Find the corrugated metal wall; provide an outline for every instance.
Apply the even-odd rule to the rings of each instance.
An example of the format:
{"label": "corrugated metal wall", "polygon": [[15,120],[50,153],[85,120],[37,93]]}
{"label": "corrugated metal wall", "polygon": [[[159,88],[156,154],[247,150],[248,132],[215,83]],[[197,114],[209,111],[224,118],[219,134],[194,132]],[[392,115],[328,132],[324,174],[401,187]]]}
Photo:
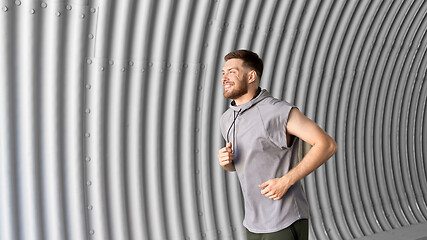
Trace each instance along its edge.
{"label": "corrugated metal wall", "polygon": [[223,172],[216,160],[217,152],[224,144],[219,131],[219,117],[229,104],[223,97],[220,81],[224,55],[231,50],[243,48],[255,51],[264,59],[265,71],[261,85],[277,97],[292,102],[330,134],[338,142],[339,150],[331,160],[304,180],[311,209],[310,239],[356,239],[367,235],[369,240],[395,229],[411,231],[411,227],[426,224],[427,212],[427,119],[427,85],[425,81],[427,68],[427,3],[423,0],[369,0],[353,1],[311,0],[143,0],[139,1],[81,0],[60,1],[0,0],[0,239],[70,239],[244,239],[242,198],[236,174]]}

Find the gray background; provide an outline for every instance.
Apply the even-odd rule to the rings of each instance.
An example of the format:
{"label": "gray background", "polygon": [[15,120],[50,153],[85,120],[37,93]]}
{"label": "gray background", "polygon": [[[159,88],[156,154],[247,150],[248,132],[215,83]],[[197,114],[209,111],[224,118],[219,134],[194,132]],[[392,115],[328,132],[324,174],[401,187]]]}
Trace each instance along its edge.
{"label": "gray background", "polygon": [[220,81],[224,55],[231,50],[243,48],[255,51],[264,59],[265,71],[261,85],[276,97],[293,103],[334,138],[339,148],[335,156],[304,181],[311,209],[310,239],[427,239],[427,195],[427,118],[426,114],[427,86],[425,81],[427,68],[427,2],[419,0],[363,0],[359,1],[303,0],[142,0],[138,1],[84,0],[56,1],[0,0],[0,240],[25,239],[114,239],[244,239],[242,198],[236,175],[222,171],[216,159],[218,149],[224,146],[219,130],[219,117],[229,104],[223,97]]}

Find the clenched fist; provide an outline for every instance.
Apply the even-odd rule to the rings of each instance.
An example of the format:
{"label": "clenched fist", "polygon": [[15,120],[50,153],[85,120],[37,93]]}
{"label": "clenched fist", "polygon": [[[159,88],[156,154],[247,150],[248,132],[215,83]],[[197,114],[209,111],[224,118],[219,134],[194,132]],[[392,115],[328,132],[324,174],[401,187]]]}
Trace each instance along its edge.
{"label": "clenched fist", "polygon": [[219,150],[218,157],[219,162],[221,167],[228,171],[235,171],[234,162],[233,164],[234,154],[232,150],[232,146],[231,142],[228,142],[225,147]]}
{"label": "clenched fist", "polygon": [[261,189],[261,194],[262,194],[269,198],[274,200],[278,200],[282,198],[283,196],[288,190],[292,185],[287,177],[287,175],[282,176],[284,177],[279,178],[275,178],[267,181],[259,185]]}

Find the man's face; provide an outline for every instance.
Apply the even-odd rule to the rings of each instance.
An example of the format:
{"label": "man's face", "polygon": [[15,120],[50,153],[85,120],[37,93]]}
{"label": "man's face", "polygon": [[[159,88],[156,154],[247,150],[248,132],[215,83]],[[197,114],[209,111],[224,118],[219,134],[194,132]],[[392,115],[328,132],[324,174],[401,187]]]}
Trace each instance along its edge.
{"label": "man's face", "polygon": [[247,74],[243,65],[243,60],[235,58],[225,61],[225,64],[222,70],[222,82],[224,90],[223,94],[225,98],[232,99],[236,99],[242,96],[248,92],[249,83],[248,82],[248,78]]}

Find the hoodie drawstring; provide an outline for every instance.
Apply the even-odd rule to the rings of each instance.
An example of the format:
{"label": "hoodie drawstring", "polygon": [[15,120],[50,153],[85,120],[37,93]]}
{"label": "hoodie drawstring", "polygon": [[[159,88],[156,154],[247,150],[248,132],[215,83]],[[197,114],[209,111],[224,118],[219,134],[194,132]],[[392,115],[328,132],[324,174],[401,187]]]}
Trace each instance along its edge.
{"label": "hoodie drawstring", "polygon": [[[234,118],[232,123],[229,128],[227,132],[227,144],[229,141],[229,135],[230,131],[233,126],[234,124],[235,126],[235,122],[240,113],[242,109],[241,109],[237,112],[237,116],[235,111],[233,111],[233,116]],[[234,150],[235,144],[235,128],[234,126],[233,135],[233,142],[232,147]]]}

